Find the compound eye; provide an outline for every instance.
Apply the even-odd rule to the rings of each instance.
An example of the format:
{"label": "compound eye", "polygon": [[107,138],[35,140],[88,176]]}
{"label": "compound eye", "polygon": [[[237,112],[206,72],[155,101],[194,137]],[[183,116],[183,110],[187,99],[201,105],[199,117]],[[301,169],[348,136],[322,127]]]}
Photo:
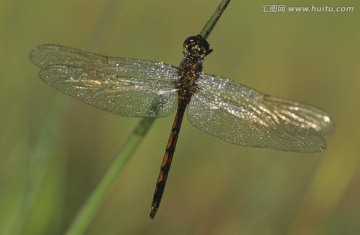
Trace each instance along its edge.
{"label": "compound eye", "polygon": [[209,43],[199,35],[195,36],[191,36],[189,37],[184,41],[183,50],[185,56],[190,56],[199,58],[203,58],[211,52],[212,50],[210,47]]}

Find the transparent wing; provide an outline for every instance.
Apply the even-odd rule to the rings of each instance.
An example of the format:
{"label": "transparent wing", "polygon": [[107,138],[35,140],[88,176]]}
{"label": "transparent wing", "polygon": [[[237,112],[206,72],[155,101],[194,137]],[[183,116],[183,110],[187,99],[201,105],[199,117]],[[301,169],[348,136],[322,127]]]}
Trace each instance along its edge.
{"label": "transparent wing", "polygon": [[147,117],[161,117],[169,115],[175,110],[177,98],[175,84],[178,79],[176,67],[162,63],[138,59],[107,57],[80,50],[57,45],[43,45],[34,49],[30,54],[30,58],[33,63],[41,68],[40,76],[47,84],[64,93],[106,111],[126,116]]}
{"label": "transparent wing", "polygon": [[198,128],[223,140],[234,144],[257,147],[264,147],[287,151],[310,152],[316,152],[323,151],[326,147],[325,142],[321,135],[331,132],[333,127],[329,114],[315,107],[296,102],[278,98],[266,95],[243,85],[234,82],[228,79],[213,75],[202,74],[197,83],[198,90],[194,95],[189,105],[188,114],[190,122]]}

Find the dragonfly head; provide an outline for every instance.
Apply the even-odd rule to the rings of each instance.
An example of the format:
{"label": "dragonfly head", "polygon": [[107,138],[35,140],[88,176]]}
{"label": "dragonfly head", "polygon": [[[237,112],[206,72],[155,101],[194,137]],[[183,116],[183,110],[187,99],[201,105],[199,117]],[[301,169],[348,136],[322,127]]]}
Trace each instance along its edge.
{"label": "dragonfly head", "polygon": [[195,35],[197,36],[191,36],[184,40],[183,49],[184,56],[189,56],[197,58],[203,58],[213,51],[212,50],[210,47],[209,43],[199,35]]}

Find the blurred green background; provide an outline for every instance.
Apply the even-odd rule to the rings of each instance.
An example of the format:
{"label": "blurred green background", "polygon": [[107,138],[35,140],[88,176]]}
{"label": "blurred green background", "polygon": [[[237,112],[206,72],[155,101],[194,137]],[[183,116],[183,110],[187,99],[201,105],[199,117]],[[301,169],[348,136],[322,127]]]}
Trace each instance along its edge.
{"label": "blurred green background", "polygon": [[[174,116],[157,120],[139,148],[127,163],[85,234],[336,234],[360,234],[360,105],[360,5],[359,1],[297,1],[233,0],[208,39],[214,51],[205,61],[204,72],[222,75],[266,93],[319,106],[332,114],[336,124],[335,133],[326,137],[328,149],[324,152],[316,154],[293,153],[231,145],[204,133],[191,125],[185,118],[168,183],[159,212],[154,221],[148,218],[155,183]],[[182,43],[187,36],[197,34],[218,4],[220,0],[93,1],[82,0],[70,1],[15,1],[0,1],[0,234],[64,234],[77,213],[106,170],[139,119],[116,116],[99,110],[62,94],[49,87],[38,78],[38,69],[27,59],[31,49],[43,43],[57,43],[106,55],[148,59],[178,65],[182,57]],[[353,6],[356,10],[351,13],[261,13],[263,4],[285,4],[289,6],[325,5],[334,6]]]}

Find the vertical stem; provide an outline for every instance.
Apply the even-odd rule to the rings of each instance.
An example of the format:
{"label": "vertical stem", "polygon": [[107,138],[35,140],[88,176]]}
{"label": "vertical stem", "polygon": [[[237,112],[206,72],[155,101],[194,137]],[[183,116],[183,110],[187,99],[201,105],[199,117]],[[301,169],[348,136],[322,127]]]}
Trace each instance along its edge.
{"label": "vertical stem", "polygon": [[200,34],[203,39],[206,39],[211,32],[214,27],[222,14],[226,8],[230,1],[231,0],[223,0],[219,5],[213,14],[209,19],[201,31]]}
{"label": "vertical stem", "polygon": [[134,130],[123,147],[118,154],[114,161],[106,172],[102,179],[83,206],[70,227],[66,234],[69,235],[76,235],[83,234],[89,224],[103,201],[106,195],[113,183],[117,178],[122,168],[126,162],[132,154],[138,147],[147,132],[151,126],[154,120],[149,118],[143,118],[139,123]]}

